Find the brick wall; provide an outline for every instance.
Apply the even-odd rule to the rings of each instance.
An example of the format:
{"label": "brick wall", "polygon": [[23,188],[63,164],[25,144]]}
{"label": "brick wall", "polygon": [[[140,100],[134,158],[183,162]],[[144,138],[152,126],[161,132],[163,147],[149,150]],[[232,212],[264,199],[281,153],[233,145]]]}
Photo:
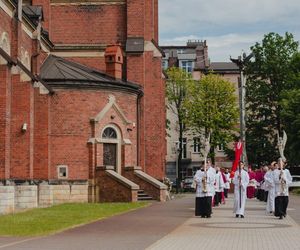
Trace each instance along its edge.
{"label": "brick wall", "polygon": [[[128,94],[121,92],[116,92],[104,90],[96,91],[71,90],[67,91],[57,91],[55,95],[51,98],[50,118],[51,124],[50,140],[51,144],[50,148],[51,152],[51,173],[50,178],[57,178],[57,165],[68,165],[69,179],[89,179],[89,166],[91,155],[89,158],[89,149],[88,140],[93,137],[90,119],[97,116],[102,110],[108,102],[108,97],[112,92],[116,98],[117,103],[128,119],[136,123],[136,95]],[[112,123],[117,125],[121,130],[123,137],[130,139],[134,148],[136,144],[136,129],[129,133],[124,123],[116,112],[112,110],[113,113],[108,112],[106,116],[96,125],[95,137],[101,137],[101,132],[105,125]],[[132,159],[136,159],[136,148],[133,152]],[[111,119],[112,114],[116,118]],[[101,166],[104,163],[98,162]]]}
{"label": "brick wall", "polygon": [[51,28],[50,39],[56,44],[113,44],[117,42],[125,42],[126,32],[126,14],[125,16],[126,5],[62,5],[51,5]]}

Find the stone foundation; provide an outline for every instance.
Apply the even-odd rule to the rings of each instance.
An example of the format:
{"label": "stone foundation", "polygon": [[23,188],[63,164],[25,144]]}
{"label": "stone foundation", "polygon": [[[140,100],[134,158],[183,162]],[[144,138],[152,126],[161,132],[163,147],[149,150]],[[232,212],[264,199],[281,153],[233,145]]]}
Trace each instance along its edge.
{"label": "stone foundation", "polygon": [[0,186],[0,214],[2,214],[13,213],[15,208],[15,190],[14,186]]}
{"label": "stone foundation", "polygon": [[37,186],[33,185],[22,185],[18,186],[15,186],[15,192],[14,190],[15,196],[15,209],[19,210],[22,209],[27,209],[34,208],[38,207],[38,198],[37,193],[38,189]]}
{"label": "stone foundation", "polygon": [[40,207],[48,207],[56,204],[67,203],[83,203],[88,202],[88,184],[80,184],[58,185],[46,184],[42,183],[38,185],[22,185],[0,186],[0,214],[4,214],[11,213],[25,209]]}

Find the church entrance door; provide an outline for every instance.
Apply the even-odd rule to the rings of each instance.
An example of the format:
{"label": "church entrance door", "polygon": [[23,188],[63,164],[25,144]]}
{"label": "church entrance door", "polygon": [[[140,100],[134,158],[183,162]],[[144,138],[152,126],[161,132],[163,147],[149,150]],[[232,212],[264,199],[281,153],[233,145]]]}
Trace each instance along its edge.
{"label": "church entrance door", "polygon": [[117,144],[111,143],[104,143],[103,148],[103,162],[105,166],[113,166],[115,171],[117,171]]}

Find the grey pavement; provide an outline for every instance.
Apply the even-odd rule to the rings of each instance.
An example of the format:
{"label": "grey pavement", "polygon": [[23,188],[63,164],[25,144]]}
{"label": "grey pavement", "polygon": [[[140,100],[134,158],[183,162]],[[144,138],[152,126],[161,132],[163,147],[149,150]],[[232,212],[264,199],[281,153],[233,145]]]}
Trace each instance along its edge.
{"label": "grey pavement", "polygon": [[287,219],[280,220],[265,213],[265,203],[254,200],[247,200],[245,218],[236,218],[232,212],[233,198],[229,198],[225,205],[213,209],[213,217],[209,219],[194,217],[194,194],[164,203],[155,202],[151,206],[82,226],[57,234],[46,237],[32,238],[0,238],[0,249],[12,249],[33,250],[40,249],[51,250],[84,249],[89,250],[108,249],[130,250],[141,249],[170,249],[174,250],[181,249],[246,249],[268,249],[272,250],[283,249],[300,250],[300,197],[291,196]]}

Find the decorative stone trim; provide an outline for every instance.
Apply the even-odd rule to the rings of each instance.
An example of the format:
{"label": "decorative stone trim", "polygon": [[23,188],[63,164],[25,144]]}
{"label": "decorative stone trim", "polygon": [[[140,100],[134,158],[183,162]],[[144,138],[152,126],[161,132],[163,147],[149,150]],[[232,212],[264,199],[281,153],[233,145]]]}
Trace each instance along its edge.
{"label": "decorative stone trim", "polygon": [[159,188],[161,190],[167,190],[167,186],[151,176],[140,170],[134,170],[134,174],[145,181],[151,184],[157,188]]}
{"label": "decorative stone trim", "polygon": [[106,174],[113,178],[123,185],[127,187],[131,188],[131,190],[139,190],[139,186],[133,182],[124,177],[116,172],[112,170],[105,170]]}
{"label": "decorative stone trim", "polygon": [[111,95],[109,95],[108,101],[107,105],[102,109],[102,111],[94,118],[89,119],[93,122],[98,122],[102,120],[108,111],[112,108],[114,108],[116,112],[120,115],[121,119],[128,125],[133,123],[132,122],[126,118],[126,117],[120,107],[117,105],[115,96]]}

